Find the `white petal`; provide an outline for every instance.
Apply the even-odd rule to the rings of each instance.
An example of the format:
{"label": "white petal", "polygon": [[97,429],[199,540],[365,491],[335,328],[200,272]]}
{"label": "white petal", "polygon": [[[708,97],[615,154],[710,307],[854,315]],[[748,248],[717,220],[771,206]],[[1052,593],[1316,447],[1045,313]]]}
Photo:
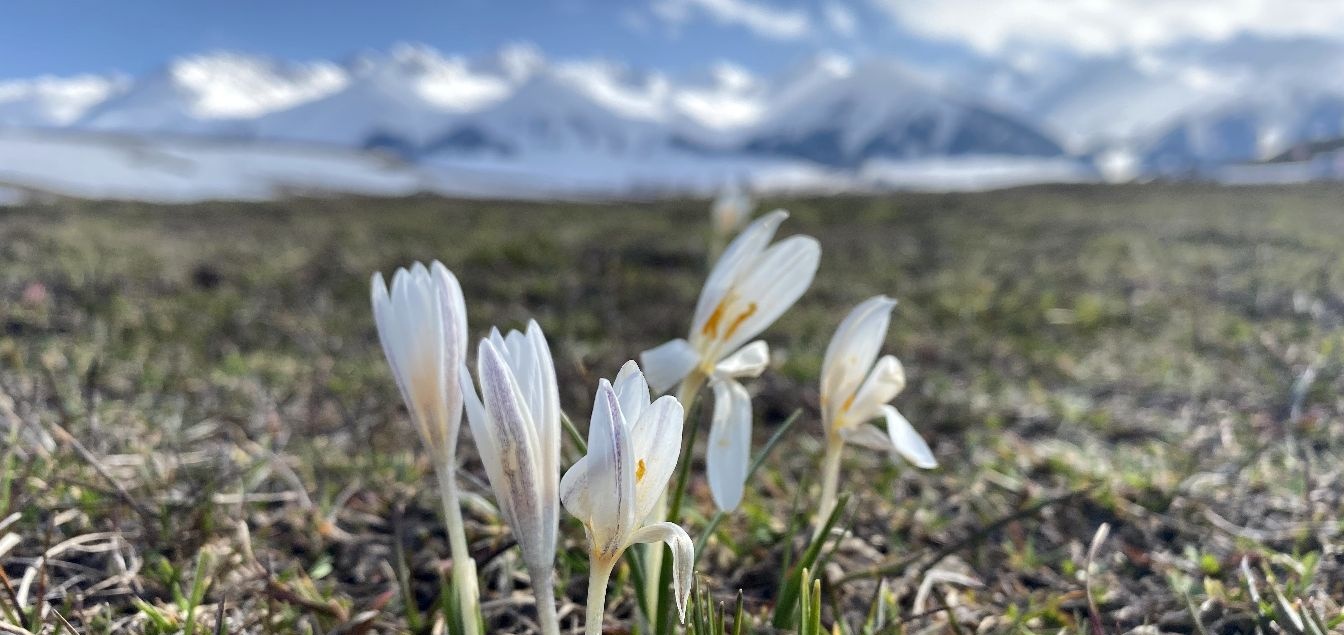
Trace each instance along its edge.
{"label": "white petal", "polygon": [[579,518],[587,524],[592,535],[593,548],[608,556],[615,556],[623,547],[625,537],[634,529],[635,517],[634,486],[635,474],[628,428],[619,407],[619,401],[610,383],[603,378],[599,383],[590,424],[588,447],[589,464],[587,468],[588,484],[591,489],[589,497],[590,518]]}
{"label": "white petal", "polygon": [[626,362],[620,370],[613,384],[621,404],[622,413],[628,424],[633,424],[638,421],[644,411],[651,403],[649,387],[638,365],[632,360]]}
{"label": "white petal", "polygon": [[411,402],[408,383],[402,376],[402,372],[405,367],[400,339],[404,334],[399,331],[398,317],[383,277],[380,273],[375,273],[372,279],[371,299],[378,336],[390,369],[399,392],[409,409]]}
{"label": "white petal", "polygon": [[747,377],[758,377],[769,365],[769,348],[765,341],[758,340],[745,346],[722,360],[715,366],[716,374],[722,377],[742,378]]}
{"label": "white petal", "polygon": [[507,355],[509,348],[504,337],[499,330],[497,326],[492,326],[489,336],[491,342],[501,354]]}
{"label": "white petal", "polygon": [[542,488],[536,431],[517,385],[502,355],[486,340],[480,345],[479,372],[484,406],[494,447],[497,471],[486,470],[502,509],[507,506],[512,512],[506,516],[527,563],[544,563],[554,558],[554,543],[546,544],[546,538],[554,532],[547,531],[548,510],[541,498]]}
{"label": "white petal", "polygon": [[[881,406],[888,403],[904,389],[906,381],[903,367],[896,357],[888,355],[878,360],[857,392],[852,393],[852,399],[845,413],[845,418],[852,423],[859,423],[882,416]],[[845,407],[844,402],[840,406]]]}
{"label": "white petal", "polygon": [[496,349],[512,372],[530,413],[537,413],[545,408],[542,402],[540,374],[530,341],[522,332],[511,330],[503,337],[504,347]]}
{"label": "white petal", "polygon": [[442,316],[442,308],[428,271],[422,264],[416,263],[410,271],[399,269],[394,273],[390,292],[385,295],[379,284],[381,278],[375,278],[373,293],[376,321],[385,352],[412,419],[425,443],[434,454],[437,462],[449,462],[455,454],[456,442],[461,418],[461,400],[456,394],[458,386],[455,379],[450,386],[446,382],[448,370],[445,366],[445,326]]}
{"label": "white petal", "polygon": [[437,288],[446,327],[446,340],[453,352],[448,361],[464,362],[467,354],[467,316],[463,292],[457,279],[442,263],[436,260],[431,264],[431,272]]}
{"label": "white petal", "polygon": [[658,500],[667,490],[678,460],[682,441],[682,430],[684,414],[682,405],[673,396],[664,396],[649,406],[638,421],[633,423],[631,434],[631,446],[634,458],[635,502],[635,518],[641,522],[663,520],[649,518]]}
{"label": "white petal", "polygon": [[[467,419],[478,454],[484,467],[502,517],[509,526],[513,526],[514,513],[511,499],[501,495],[495,488],[494,483],[505,483],[505,476],[493,436],[493,430],[483,405],[467,372],[462,372],[460,378]],[[487,340],[483,340],[482,345],[486,344]]]}
{"label": "white petal", "polygon": [[857,305],[839,325],[827,348],[821,371],[821,395],[823,403],[829,408],[839,408],[842,402],[855,394],[877,358],[888,331],[891,311],[897,302],[885,296],[876,296]]}
{"label": "white petal", "polygon": [[592,507],[591,503],[592,489],[589,470],[590,464],[594,463],[588,456],[584,456],[574,463],[564,474],[559,485],[559,494],[560,500],[566,510],[573,516],[586,524],[592,516]]}
{"label": "white petal", "polygon": [[914,429],[907,419],[892,406],[886,405],[882,407],[888,425],[888,432],[895,450],[908,461],[917,467],[928,469],[937,467],[937,462],[927,444]]}
{"label": "white petal", "polygon": [[487,416],[482,403],[476,391],[469,374],[464,369],[459,375],[459,380],[464,400],[466,414],[478,451],[488,470],[496,453],[493,444],[493,440],[488,428]]}
{"label": "white petal", "polygon": [[731,511],[737,507],[742,498],[750,458],[751,430],[751,408],[750,397],[743,386],[734,380],[716,381],[713,385],[715,397],[713,415],[706,453],[707,473],[712,496],[720,510]]}
{"label": "white petal", "polygon": [[698,355],[686,339],[674,339],[656,347],[645,351],[640,356],[640,363],[645,379],[655,394],[661,394],[665,392],[691,372],[699,362]]}
{"label": "white petal", "polygon": [[561,414],[555,368],[547,340],[539,325],[534,321],[530,321],[526,333],[537,369],[538,391],[540,395],[537,409],[532,412],[540,445],[542,489],[543,499],[550,508],[550,531],[554,533],[558,526],[558,479],[560,475],[560,451],[562,432]]}
{"label": "white petal", "polygon": [[447,432],[454,455],[462,417],[463,397],[459,389],[458,375],[463,370],[467,355],[467,327],[464,297],[457,279],[440,262],[434,261],[431,266],[431,277],[434,294],[438,300],[443,351],[441,359],[445,397]]}
{"label": "white petal", "polygon": [[392,311],[391,300],[387,286],[381,273],[373,273],[371,280],[371,301],[377,333],[382,347],[387,358],[399,390],[402,390],[401,380],[396,375],[400,364],[396,358],[398,352],[393,337]]}
{"label": "white petal", "polygon": [[893,450],[891,437],[884,431],[865,422],[843,429],[840,433],[846,442],[862,447],[888,452]]}
{"label": "white petal", "polygon": [[[386,328],[380,328],[380,334],[384,336],[384,346],[394,373],[406,393],[408,410],[414,406],[411,390],[409,371],[416,368],[427,347],[423,343],[427,334],[423,332],[424,319],[416,319],[417,314],[423,318],[424,311],[412,305],[410,273],[402,267],[393,273],[388,303],[386,307]],[[422,341],[422,346],[413,346],[417,340]]]}
{"label": "white petal", "polygon": [[756,261],[770,242],[778,227],[789,216],[785,210],[776,210],[758,218],[731,242],[716,262],[707,279],[698,300],[692,323],[692,334],[702,328],[726,293],[743,277],[747,266]]}
{"label": "white petal", "polygon": [[725,328],[722,338],[725,350],[732,350],[760,334],[794,304],[810,285],[818,268],[820,253],[820,244],[812,236],[791,236],[773,245],[754,262],[733,289],[741,296],[732,303],[732,312],[737,314],[723,316]]}
{"label": "white petal", "polygon": [[673,560],[673,585],[681,622],[685,623],[685,610],[693,579],[694,544],[683,528],[671,522],[660,522],[643,527],[632,535],[630,543],[649,543],[664,542],[672,550]]}

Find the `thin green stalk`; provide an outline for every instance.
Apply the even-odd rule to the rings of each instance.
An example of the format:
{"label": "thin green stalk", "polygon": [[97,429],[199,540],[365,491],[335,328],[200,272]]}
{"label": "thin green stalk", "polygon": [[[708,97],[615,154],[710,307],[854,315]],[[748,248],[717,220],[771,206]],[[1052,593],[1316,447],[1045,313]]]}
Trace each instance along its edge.
{"label": "thin green stalk", "polygon": [[207,586],[207,579],[206,570],[209,566],[209,552],[202,551],[198,556],[193,576],[193,584],[188,600],[186,620],[184,630],[185,635],[194,635],[196,626],[196,612],[198,607],[203,601]]}
{"label": "thin green stalk", "polygon": [[739,588],[736,599],[736,606],[734,614],[734,635],[742,635],[746,620],[744,617],[744,598],[742,590]]}
{"label": "thin green stalk", "polygon": [[[664,562],[658,580],[659,584],[656,608],[662,610],[656,610],[654,619],[655,633],[659,635],[670,635],[673,631],[671,606],[675,601],[672,597],[672,562]],[[661,552],[663,548],[663,544],[657,544],[657,548]]]}
{"label": "thin green stalk", "polygon": [[15,421],[8,439],[8,450],[0,463],[0,517],[8,516],[11,504],[10,498],[12,485],[17,466],[17,458],[19,434],[19,425]]}
{"label": "thin green stalk", "polygon": [[[638,549],[626,550],[624,557],[629,566],[628,571],[631,583],[636,592],[636,599],[646,621],[650,614],[649,605],[650,599],[646,593],[653,589],[653,585],[647,584],[644,572],[644,558],[648,555],[645,551]],[[644,547],[649,545],[638,545]]]}
{"label": "thin green stalk", "polygon": [[693,557],[693,567],[697,564],[704,549],[708,541],[726,515],[724,511],[719,510],[712,516],[710,521],[702,531],[695,543]]}
{"label": "thin green stalk", "polygon": [[422,618],[416,606],[414,591],[410,583],[409,568],[404,547],[404,537],[402,531],[401,514],[398,510],[393,518],[394,538],[392,542],[396,577],[400,586],[403,606],[408,625],[412,631],[419,631]]}
{"label": "thin green stalk", "polygon": [[772,624],[777,629],[792,629],[795,625],[795,619],[798,615],[796,609],[800,595],[803,591],[803,586],[812,582],[806,572],[814,568],[832,528],[835,526],[841,511],[849,498],[845,495],[833,509],[822,526],[818,539],[812,540],[798,562],[786,571],[778,594]]}
{"label": "thin green stalk", "polygon": [[561,417],[562,424],[570,439],[577,449],[580,456],[587,455],[587,445],[584,438],[568,415],[562,412]]}
{"label": "thin green stalk", "polygon": [[476,578],[475,563],[470,553],[466,539],[456,479],[451,463],[440,466],[437,471],[453,563],[452,573],[454,586],[458,595],[459,611],[464,632],[470,634],[482,633],[479,616],[479,594]]}

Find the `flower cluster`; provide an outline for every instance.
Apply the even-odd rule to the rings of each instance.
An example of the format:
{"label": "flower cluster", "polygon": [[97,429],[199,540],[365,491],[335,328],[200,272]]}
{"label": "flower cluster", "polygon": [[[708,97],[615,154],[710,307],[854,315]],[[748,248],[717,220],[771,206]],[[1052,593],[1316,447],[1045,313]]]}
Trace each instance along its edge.
{"label": "flower cluster", "polygon": [[[456,448],[463,410],[502,519],[511,528],[537,599],[538,622],[546,635],[560,633],[553,588],[561,506],[582,525],[589,547],[588,634],[600,634],[608,579],[629,546],[665,543],[671,551],[671,593],[683,622],[695,558],[691,536],[669,516],[665,501],[683,446],[694,447],[683,435],[686,411],[704,386],[710,386],[714,399],[706,456],[706,476],[714,502],[724,512],[738,508],[744,497],[750,461],[753,418],[750,393],[740,380],[760,376],[770,365],[770,348],[757,338],[801,297],[817,272],[821,250],[814,237],[799,235],[771,243],[787,213],[779,209],[754,221],[728,245],[712,268],[696,306],[687,338],[673,340],[641,354],[643,367],[629,360],[612,381],[599,380],[588,425],[586,453],[566,470],[561,466],[562,413],[555,367],[547,339],[535,320],[522,331],[492,331],[476,345],[475,382],[468,369],[466,305],[457,279],[439,262],[396,271],[390,290],[379,273],[372,278],[372,306],[380,340],[414,426],[434,461],[453,555],[452,581],[458,608],[452,632],[482,634],[475,566],[467,547],[458,496]],[[821,374],[821,417],[827,440],[819,516],[825,518],[834,505],[842,447],[847,443],[890,449],[922,469],[936,466],[932,451],[890,402],[905,386],[904,372],[894,356],[879,357],[895,301],[880,295],[859,305],[841,324],[827,350]],[[650,551],[643,572],[653,594],[645,608],[656,610],[662,547]],[[749,202],[743,197],[721,200],[715,218],[747,213]],[[675,396],[657,396],[680,384]],[[869,423],[884,419],[885,433]]]}

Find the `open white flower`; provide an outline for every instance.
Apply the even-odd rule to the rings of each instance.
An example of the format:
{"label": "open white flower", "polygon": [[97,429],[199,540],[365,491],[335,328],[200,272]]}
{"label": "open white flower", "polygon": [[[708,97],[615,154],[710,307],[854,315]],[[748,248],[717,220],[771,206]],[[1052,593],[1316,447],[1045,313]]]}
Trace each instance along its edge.
{"label": "open white flower", "polygon": [[517,541],[536,596],[540,624],[547,635],[559,634],[554,597],[554,565],[559,517],[560,406],[554,366],[547,342],[539,326],[532,320],[524,334],[513,330],[503,337],[497,329],[479,343],[477,364],[481,395],[478,399],[469,377],[462,375],[467,415],[487,476],[505,522],[510,526]]}
{"label": "open white flower", "polygon": [[664,542],[672,549],[675,599],[683,622],[692,579],[693,543],[681,526],[655,518],[653,512],[674,471],[679,456],[684,412],[679,400],[667,395],[651,402],[649,388],[638,366],[631,360],[621,370],[613,384],[602,378],[597,391],[588,435],[588,453],[568,470],[560,483],[560,496],[567,511],[583,523],[590,545],[590,576],[587,633],[600,634],[607,580],[624,551],[633,544]]}
{"label": "open white flower", "polygon": [[393,276],[390,294],[380,272],[372,276],[371,301],[380,341],[413,423],[433,457],[453,556],[453,575],[463,613],[464,626],[470,634],[479,632],[477,618],[478,595],[475,576],[475,564],[469,553],[463,528],[455,474],[457,445],[463,408],[463,398],[459,377],[463,370],[466,352],[466,311],[462,292],[455,276],[436,260],[429,268],[416,262],[410,270],[398,269]]}
{"label": "open white flower", "polygon": [[[890,325],[890,315],[897,302],[885,296],[877,296],[860,303],[842,322],[827,348],[821,371],[821,413],[827,433],[827,453],[824,466],[822,502],[819,508],[819,518],[828,516],[835,500],[841,449],[846,442],[895,452],[917,467],[928,469],[936,467],[937,463],[929,447],[903,415],[889,403],[905,386],[904,369],[896,357],[889,355],[877,358]],[[885,433],[868,422],[884,418],[887,429]]]}
{"label": "open white flower", "polygon": [[769,245],[778,227],[789,214],[780,209],[758,218],[730,244],[713,268],[700,295],[688,339],[675,339],[640,355],[650,386],[660,394],[681,380],[680,400],[687,404],[707,379],[711,383],[716,397],[706,465],[713,498],[720,509],[734,510],[741,501],[750,453],[751,423],[750,397],[738,379],[758,376],[769,363],[769,347],[762,341],[749,342],[789,309],[810,285],[818,267],[821,246],[812,236],[793,236]]}

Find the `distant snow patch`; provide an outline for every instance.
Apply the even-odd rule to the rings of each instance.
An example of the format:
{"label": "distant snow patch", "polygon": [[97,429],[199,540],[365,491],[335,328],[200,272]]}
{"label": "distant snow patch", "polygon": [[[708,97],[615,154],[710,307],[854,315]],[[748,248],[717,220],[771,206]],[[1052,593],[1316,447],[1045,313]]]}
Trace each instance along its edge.
{"label": "distant snow patch", "polygon": [[875,187],[940,191],[978,191],[1045,183],[1081,183],[1098,181],[1098,175],[1094,169],[1082,162],[1070,159],[1040,159],[1013,157],[967,157],[927,159],[906,161],[872,160],[864,164],[859,173],[859,178]]}
{"label": "distant snow patch", "polygon": [[134,138],[108,135],[77,135],[57,133],[0,132],[0,182],[40,191],[94,199],[130,199],[163,202],[184,202],[214,199],[263,200],[294,193],[317,192],[406,195],[426,188],[425,178],[417,169],[376,155],[346,151],[321,150],[280,144],[251,144]]}

